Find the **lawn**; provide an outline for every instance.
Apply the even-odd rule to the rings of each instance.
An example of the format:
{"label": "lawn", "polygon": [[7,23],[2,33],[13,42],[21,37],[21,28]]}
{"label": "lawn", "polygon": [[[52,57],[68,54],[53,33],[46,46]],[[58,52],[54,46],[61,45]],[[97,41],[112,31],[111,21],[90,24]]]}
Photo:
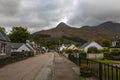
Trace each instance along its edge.
{"label": "lawn", "polygon": [[97,59],[93,60],[101,63],[110,64],[119,64],[119,63],[112,60],[102,59]]}
{"label": "lawn", "polygon": [[90,63],[90,65],[93,69],[91,70],[97,75],[99,75],[99,67],[98,63],[102,63],[103,64],[102,67],[102,73],[101,73],[104,79],[109,80],[117,80],[117,76],[115,75],[118,75],[118,80],[120,80],[120,68],[117,69],[118,73],[116,73],[116,66],[113,67],[112,64],[115,65],[113,64],[118,65],[120,65],[120,64],[116,62],[111,60],[108,60],[104,59],[106,60],[98,59],[92,59]]}

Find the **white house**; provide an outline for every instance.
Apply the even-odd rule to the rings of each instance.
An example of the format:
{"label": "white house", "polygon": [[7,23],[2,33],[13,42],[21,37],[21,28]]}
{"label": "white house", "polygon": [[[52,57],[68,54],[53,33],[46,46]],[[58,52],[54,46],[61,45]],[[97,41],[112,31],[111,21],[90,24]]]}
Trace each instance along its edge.
{"label": "white house", "polygon": [[17,52],[28,51],[32,51],[32,47],[31,49],[30,47],[25,44],[27,43],[13,43],[11,44],[12,46],[11,52]]}
{"label": "white house", "polygon": [[11,54],[10,50],[11,52],[11,41],[6,34],[2,29],[0,26],[0,60],[2,58],[9,57]]}
{"label": "white house", "polygon": [[112,41],[112,45],[110,47],[110,51],[115,50],[120,50],[120,40],[118,39],[119,40]]}
{"label": "white house", "polygon": [[60,51],[65,50],[66,50],[69,45],[70,44],[66,45],[68,44],[62,44],[59,48]]}
{"label": "white house", "polygon": [[73,44],[72,44],[66,48],[69,50],[78,50],[78,48]]}
{"label": "white house", "polygon": [[84,44],[84,45],[79,48],[80,50],[84,50],[86,53],[90,47],[95,47],[99,50],[103,49],[103,47],[94,41],[90,42],[88,42]]}

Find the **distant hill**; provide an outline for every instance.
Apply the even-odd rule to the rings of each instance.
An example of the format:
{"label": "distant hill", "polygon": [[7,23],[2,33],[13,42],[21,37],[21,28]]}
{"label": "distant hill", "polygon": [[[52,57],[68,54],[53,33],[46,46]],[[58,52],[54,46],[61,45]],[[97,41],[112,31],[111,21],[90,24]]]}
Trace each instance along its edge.
{"label": "distant hill", "polygon": [[117,23],[110,21],[106,22],[105,22],[99,25],[95,26],[84,26],[80,28],[75,28],[68,25],[64,23],[63,22],[57,25],[57,27],[53,28],[54,29],[39,31],[34,33],[33,35],[39,35],[37,36],[45,35],[49,35],[49,37],[58,38],[60,38],[64,36],[69,37],[76,37],[87,41],[98,40],[104,39],[108,39],[112,40],[115,39],[116,36],[120,36],[120,23]]}
{"label": "distant hill", "polygon": [[92,41],[94,40],[99,42],[100,41],[104,39],[114,40],[116,36],[120,36],[120,23],[117,23],[110,21],[106,22],[105,22],[101,24],[94,26],[84,26],[80,28],[78,28],[72,27],[64,23],[63,22],[58,24],[55,28],[47,30],[39,31],[32,34],[32,38],[42,45],[42,46],[46,46],[50,48],[50,49],[54,49],[58,47],[59,43],[60,40],[60,44],[73,44],[71,43],[78,45],[78,46],[83,44],[88,41]]}

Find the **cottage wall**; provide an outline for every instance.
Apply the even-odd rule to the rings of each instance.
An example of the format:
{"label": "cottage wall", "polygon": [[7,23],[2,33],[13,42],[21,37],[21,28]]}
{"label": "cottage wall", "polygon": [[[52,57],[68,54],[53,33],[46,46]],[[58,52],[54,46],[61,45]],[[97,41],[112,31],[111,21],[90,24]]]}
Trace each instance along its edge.
{"label": "cottage wall", "polygon": [[1,56],[2,52],[2,47],[1,49],[2,44],[5,44],[5,53],[4,57],[7,57],[11,55],[11,43],[10,42],[0,41],[0,54],[0,58],[4,56],[2,54]]}
{"label": "cottage wall", "polygon": [[90,47],[95,47],[99,50],[103,49],[103,47],[98,44],[94,42],[92,42],[92,43],[85,47],[84,50],[86,53]]}

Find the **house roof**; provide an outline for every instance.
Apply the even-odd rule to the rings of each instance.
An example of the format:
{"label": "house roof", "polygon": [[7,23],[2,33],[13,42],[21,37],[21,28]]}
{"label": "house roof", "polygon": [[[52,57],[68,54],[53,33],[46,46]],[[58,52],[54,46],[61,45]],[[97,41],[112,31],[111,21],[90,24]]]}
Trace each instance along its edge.
{"label": "house roof", "polygon": [[17,49],[23,45],[24,44],[26,43],[13,43],[11,44],[12,48],[13,49]]}
{"label": "house roof", "polygon": [[9,41],[11,41],[8,37],[4,32],[0,26],[0,40],[5,41],[11,42]]}
{"label": "house roof", "polygon": [[29,46],[25,44],[32,52],[34,50]]}
{"label": "house roof", "polygon": [[27,45],[25,44],[27,43],[12,43],[11,46],[12,44],[12,49],[17,49],[21,47],[23,45],[24,45],[29,49],[32,51],[33,51],[31,47]]}
{"label": "house roof", "polygon": [[88,42],[86,43],[80,47],[82,49],[89,45],[91,42]]}

